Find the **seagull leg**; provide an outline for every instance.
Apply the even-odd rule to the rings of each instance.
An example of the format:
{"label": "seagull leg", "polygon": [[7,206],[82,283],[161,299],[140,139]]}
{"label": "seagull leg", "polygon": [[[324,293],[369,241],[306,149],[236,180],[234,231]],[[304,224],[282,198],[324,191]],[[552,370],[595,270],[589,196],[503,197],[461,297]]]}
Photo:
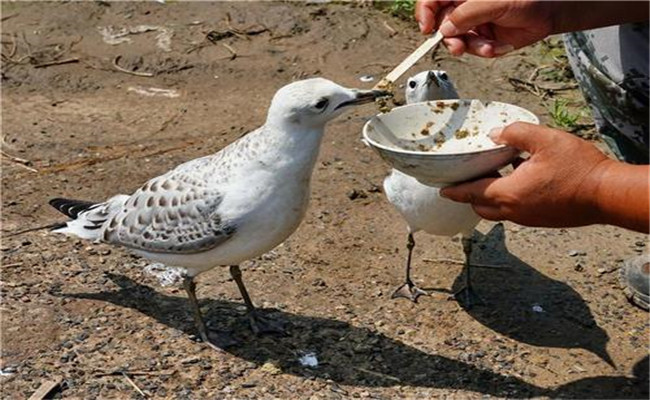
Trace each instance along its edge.
{"label": "seagull leg", "polygon": [[400,298],[400,297],[408,299],[417,304],[418,297],[422,295],[428,295],[428,293],[415,285],[411,279],[411,275],[410,273],[411,267],[412,251],[415,246],[415,242],[412,233],[409,233],[408,238],[407,245],[408,253],[406,267],[406,276],[405,283],[396,289],[390,298]]}
{"label": "seagull leg", "polygon": [[200,336],[203,341],[215,350],[219,350],[237,343],[236,341],[226,334],[217,334],[213,332],[209,332],[204,322],[199,306],[195,291],[196,285],[193,279],[193,277],[185,276],[183,282],[183,286],[187,293],[190,305],[194,315],[195,324]]}
{"label": "seagull leg", "polygon": [[230,274],[235,281],[238,287],[247,309],[247,313],[252,331],[257,335],[264,333],[285,333],[284,324],[280,322],[270,319],[259,314],[250,297],[244,284],[242,277],[242,273],[238,265],[230,265]]}
{"label": "seagull leg", "polygon": [[461,239],[465,256],[465,261],[464,266],[465,272],[464,281],[464,286],[453,294],[453,298],[457,300],[461,297],[463,297],[463,302],[468,310],[476,303],[485,305],[485,301],[473,290],[471,283],[471,268],[472,238],[463,235]]}

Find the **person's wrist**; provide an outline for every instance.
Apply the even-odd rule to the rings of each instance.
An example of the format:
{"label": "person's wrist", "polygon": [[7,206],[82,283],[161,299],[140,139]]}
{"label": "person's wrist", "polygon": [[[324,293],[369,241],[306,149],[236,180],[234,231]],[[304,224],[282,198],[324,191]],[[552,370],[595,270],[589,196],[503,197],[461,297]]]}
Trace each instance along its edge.
{"label": "person's wrist", "polygon": [[545,1],[541,0],[539,6],[545,8],[542,12],[540,9],[540,15],[548,15],[551,22],[551,30],[550,34],[558,34],[570,32],[575,30],[581,25],[580,20],[585,11],[579,8],[585,4],[580,4],[583,2],[567,1]]}
{"label": "person's wrist", "polygon": [[577,202],[585,214],[588,223],[593,224],[610,224],[611,202],[611,198],[610,194],[612,189],[610,178],[616,175],[616,170],[620,167],[620,163],[612,159],[604,158],[591,169],[577,189]]}

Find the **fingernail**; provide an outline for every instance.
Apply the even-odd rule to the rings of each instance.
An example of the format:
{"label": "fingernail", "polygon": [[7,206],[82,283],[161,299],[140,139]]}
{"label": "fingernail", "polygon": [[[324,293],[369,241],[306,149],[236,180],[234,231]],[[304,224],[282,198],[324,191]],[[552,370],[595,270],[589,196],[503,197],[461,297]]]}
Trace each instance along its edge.
{"label": "fingernail", "polygon": [[446,195],[446,191],[444,188],[439,191],[440,196],[444,198],[450,198]]}
{"label": "fingernail", "polygon": [[503,130],[503,127],[499,127],[491,129],[488,135],[493,142],[498,144],[499,142],[500,137]]}
{"label": "fingernail", "polygon": [[423,22],[419,21],[418,22],[419,29],[421,33],[425,33],[424,29],[424,25]]}
{"label": "fingernail", "polygon": [[447,37],[452,36],[456,36],[460,34],[461,33],[459,29],[449,20],[445,20],[441,25],[439,29],[443,36]]}
{"label": "fingernail", "polygon": [[498,55],[502,55],[510,52],[514,50],[514,46],[510,44],[499,44],[494,46],[494,54]]}

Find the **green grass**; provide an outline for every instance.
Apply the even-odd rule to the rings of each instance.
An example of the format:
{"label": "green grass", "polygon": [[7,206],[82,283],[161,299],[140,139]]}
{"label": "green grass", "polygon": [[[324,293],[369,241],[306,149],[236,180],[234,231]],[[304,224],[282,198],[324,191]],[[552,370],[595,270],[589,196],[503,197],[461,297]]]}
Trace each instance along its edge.
{"label": "green grass", "polygon": [[393,16],[408,20],[413,20],[414,16],[415,0],[394,0],[388,9]]}
{"label": "green grass", "polygon": [[577,122],[582,118],[582,113],[572,113],[569,109],[568,104],[568,100],[561,98],[556,98],[549,109],[550,116],[553,120],[553,124],[558,128],[570,131],[576,131],[581,125]]}

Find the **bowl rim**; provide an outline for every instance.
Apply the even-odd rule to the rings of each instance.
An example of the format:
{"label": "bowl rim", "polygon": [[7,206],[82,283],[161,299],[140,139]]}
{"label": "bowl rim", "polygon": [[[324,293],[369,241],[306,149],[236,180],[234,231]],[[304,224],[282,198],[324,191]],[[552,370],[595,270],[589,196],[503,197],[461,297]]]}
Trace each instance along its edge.
{"label": "bowl rim", "polygon": [[495,144],[495,146],[487,149],[482,149],[450,153],[443,153],[429,152],[414,150],[399,149],[386,146],[375,141],[369,137],[368,128],[373,119],[377,118],[382,115],[386,115],[394,110],[411,107],[425,103],[435,103],[439,102],[450,103],[454,103],[479,101],[485,104],[493,103],[506,105],[518,108],[527,112],[537,121],[536,124],[540,123],[539,118],[531,111],[522,107],[508,103],[496,101],[483,101],[480,99],[441,99],[439,100],[431,100],[422,102],[407,104],[392,109],[387,113],[379,113],[370,118],[364,125],[362,129],[362,133],[363,139],[367,141],[371,146],[377,148],[397,154],[424,156],[428,158],[444,158],[471,155],[502,150],[506,148],[516,149],[514,147],[502,144]]}

